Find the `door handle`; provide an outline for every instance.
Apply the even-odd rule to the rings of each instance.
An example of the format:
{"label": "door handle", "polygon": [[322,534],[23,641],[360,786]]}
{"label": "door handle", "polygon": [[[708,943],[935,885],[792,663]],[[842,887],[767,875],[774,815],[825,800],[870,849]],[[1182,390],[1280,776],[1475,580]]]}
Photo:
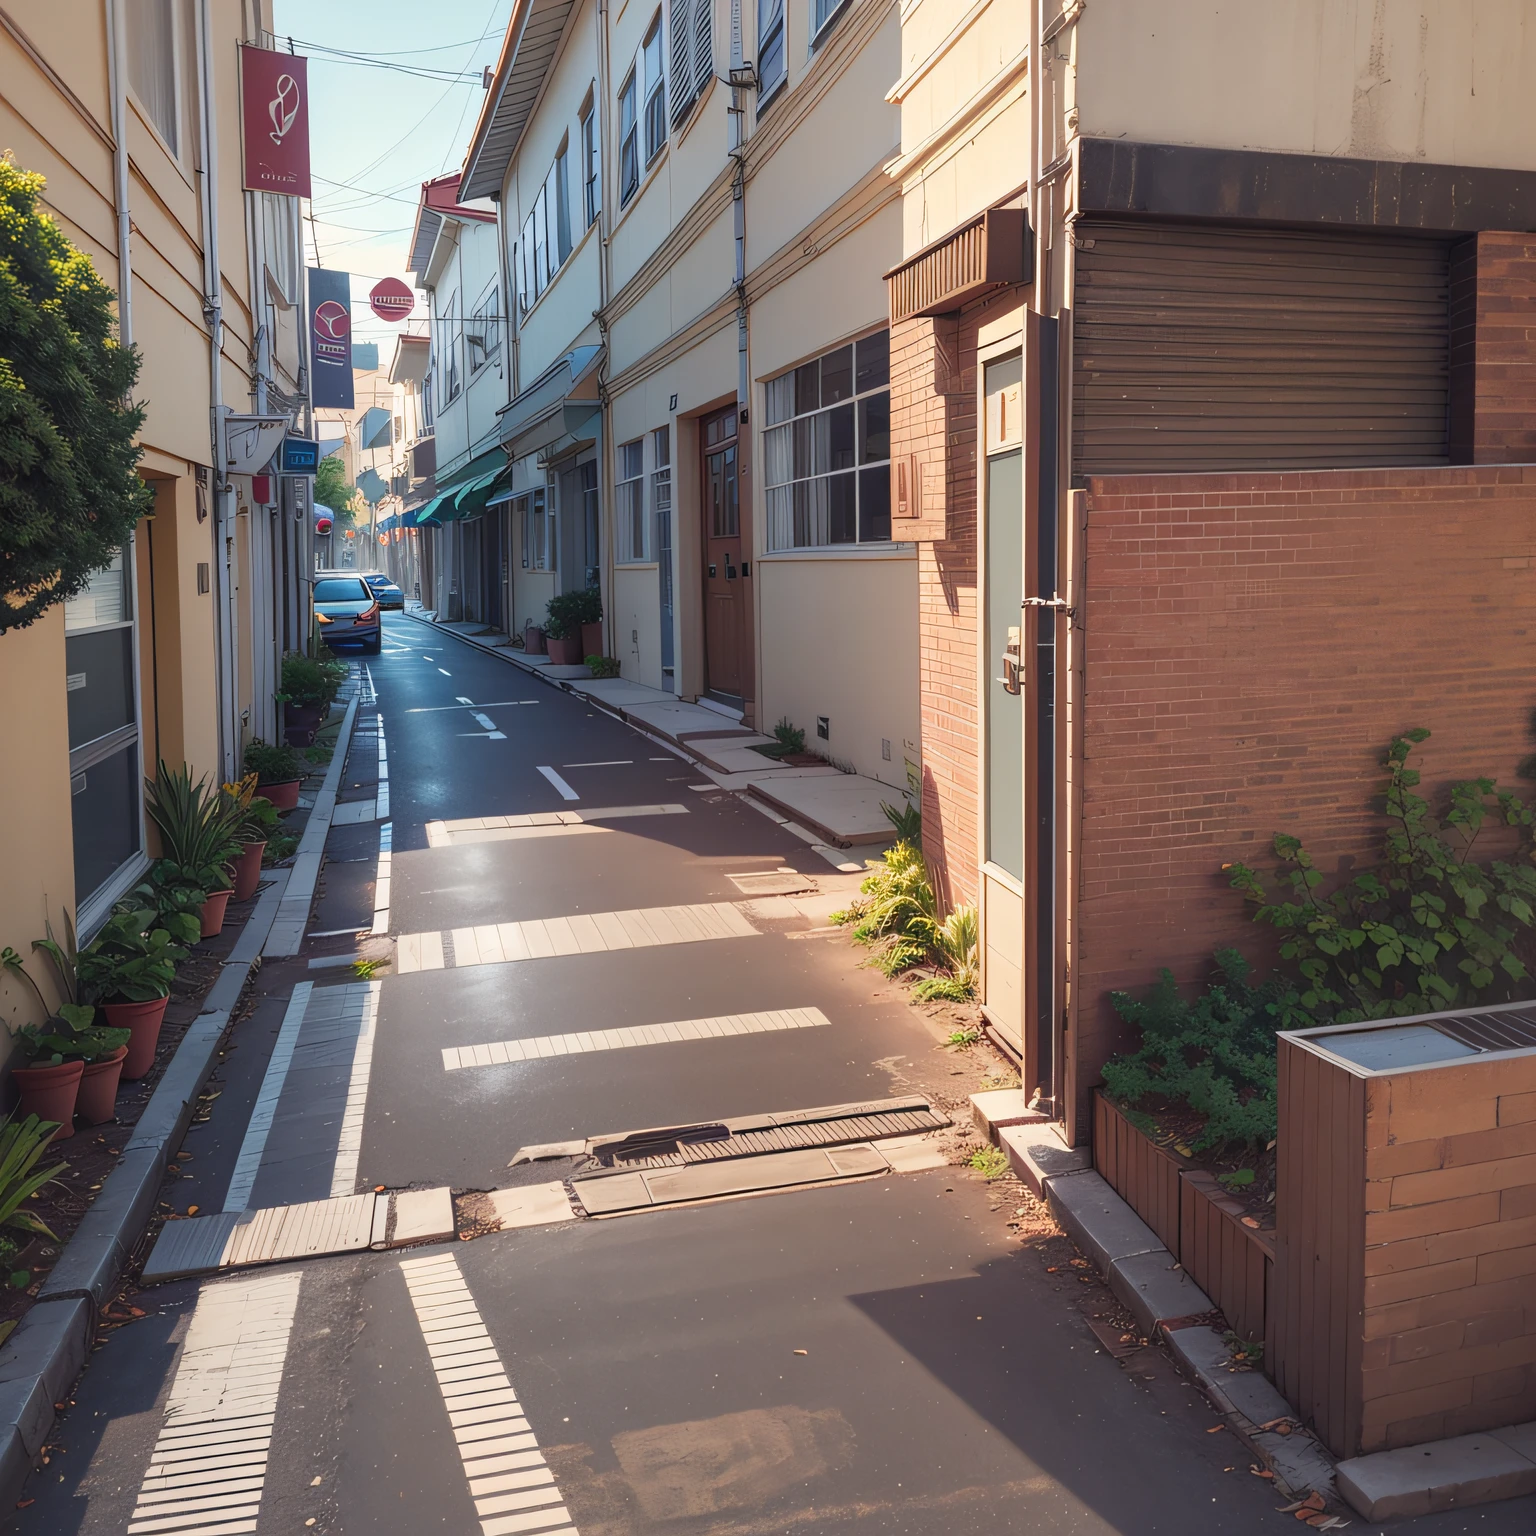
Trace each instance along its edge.
{"label": "door handle", "polygon": [[1023,667],[1021,650],[1020,627],[1009,627],[1008,638],[1002,658],[1003,676],[995,680],[1002,683],[1006,692],[1016,695],[1021,692]]}
{"label": "door handle", "polygon": [[717,568],[716,564],[712,563],[708,567],[708,573],[710,578],[715,578],[717,574]]}

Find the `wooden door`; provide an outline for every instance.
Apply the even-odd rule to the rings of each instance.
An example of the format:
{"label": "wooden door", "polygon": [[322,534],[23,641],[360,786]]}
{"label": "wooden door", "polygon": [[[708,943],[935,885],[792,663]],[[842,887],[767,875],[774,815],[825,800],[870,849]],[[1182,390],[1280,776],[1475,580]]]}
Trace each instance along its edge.
{"label": "wooden door", "polygon": [[702,422],[702,533],[705,629],[705,677],[707,690],[738,698],[742,693],[745,632],[745,603],[743,597],[738,478],[737,412],[735,406]]}

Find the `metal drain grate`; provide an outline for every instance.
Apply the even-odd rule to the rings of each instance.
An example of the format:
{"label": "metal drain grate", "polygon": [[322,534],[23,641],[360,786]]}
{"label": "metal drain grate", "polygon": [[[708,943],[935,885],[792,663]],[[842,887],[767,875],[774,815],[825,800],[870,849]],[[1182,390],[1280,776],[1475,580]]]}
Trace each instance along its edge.
{"label": "metal drain grate", "polygon": [[950,1121],[921,1096],[736,1118],[682,1127],[658,1128],[591,1142],[587,1169],[629,1170],[686,1166],[757,1155],[862,1142],[921,1133],[946,1127]]}

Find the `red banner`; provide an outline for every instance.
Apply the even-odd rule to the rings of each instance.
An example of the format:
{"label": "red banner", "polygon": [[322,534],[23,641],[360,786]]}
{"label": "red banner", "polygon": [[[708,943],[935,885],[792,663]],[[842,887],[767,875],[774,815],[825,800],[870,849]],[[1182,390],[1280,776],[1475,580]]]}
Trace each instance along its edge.
{"label": "red banner", "polygon": [[311,196],[307,75],[306,57],[241,45],[241,79],[244,162],[243,184],[246,189],[303,197]]}

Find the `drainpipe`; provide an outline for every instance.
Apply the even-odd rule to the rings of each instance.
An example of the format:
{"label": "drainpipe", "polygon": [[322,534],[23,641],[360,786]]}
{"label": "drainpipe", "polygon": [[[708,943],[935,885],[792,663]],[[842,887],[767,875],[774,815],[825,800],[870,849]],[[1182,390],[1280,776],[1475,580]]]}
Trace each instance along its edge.
{"label": "drainpipe", "polygon": [[[598,85],[593,104],[595,140],[598,146],[601,193],[601,205],[598,212],[599,307],[592,314],[598,325],[603,352],[597,382],[600,405],[600,511],[608,509],[602,546],[603,578],[611,594],[615,589],[614,521],[616,474],[611,416],[611,401],[607,385],[611,365],[607,311],[611,286],[611,255],[608,236],[612,206],[607,185],[610,156],[604,152],[611,71],[607,0],[599,0],[597,11],[598,45]],[[615,634],[607,603],[604,607],[605,643]],[[586,168],[582,163],[581,178],[584,189]]]}
{"label": "drainpipe", "polygon": [[238,684],[236,638],[233,608],[234,578],[234,533],[233,492],[225,472],[224,434],[221,365],[223,321],[218,231],[217,137],[213,83],[210,0],[199,0],[196,16],[196,41],[198,54],[202,158],[200,196],[203,218],[203,308],[210,341],[210,405],[214,472],[213,485],[215,616],[219,685],[220,769],[226,779],[233,778],[238,742]]}

